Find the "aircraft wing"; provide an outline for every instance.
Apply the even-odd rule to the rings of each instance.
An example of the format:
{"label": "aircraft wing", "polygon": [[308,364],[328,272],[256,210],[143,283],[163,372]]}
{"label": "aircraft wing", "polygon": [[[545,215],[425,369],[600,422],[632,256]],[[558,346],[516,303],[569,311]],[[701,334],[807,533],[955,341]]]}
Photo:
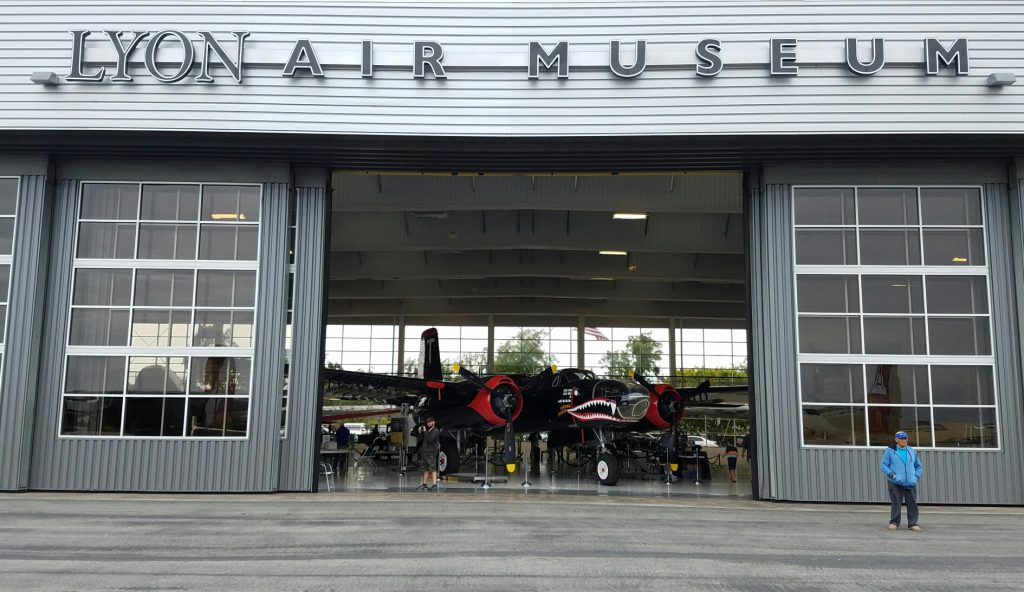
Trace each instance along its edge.
{"label": "aircraft wing", "polygon": [[449,383],[425,380],[417,378],[333,369],[324,369],[324,387],[325,395],[344,399],[367,400],[382,402],[394,405],[400,405],[404,403],[416,404],[421,397],[435,395],[447,388]]}

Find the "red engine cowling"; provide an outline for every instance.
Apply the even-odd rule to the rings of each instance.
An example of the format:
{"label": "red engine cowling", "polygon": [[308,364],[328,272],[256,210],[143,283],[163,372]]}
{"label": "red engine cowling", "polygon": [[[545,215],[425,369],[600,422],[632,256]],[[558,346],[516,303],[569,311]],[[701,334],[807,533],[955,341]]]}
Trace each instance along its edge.
{"label": "red engine cowling", "polygon": [[502,375],[495,375],[487,379],[485,384],[489,390],[481,388],[467,407],[480,415],[486,421],[496,427],[504,426],[506,421],[501,412],[504,406],[506,398],[516,397],[511,416],[513,422],[522,410],[524,402],[517,384],[509,377]]}
{"label": "red engine cowling", "polygon": [[[650,402],[645,418],[655,429],[670,429],[672,422],[672,414],[670,408],[673,404],[678,405],[682,402],[682,397],[672,386],[665,384],[655,384],[649,396]],[[680,419],[683,413],[679,413]]]}

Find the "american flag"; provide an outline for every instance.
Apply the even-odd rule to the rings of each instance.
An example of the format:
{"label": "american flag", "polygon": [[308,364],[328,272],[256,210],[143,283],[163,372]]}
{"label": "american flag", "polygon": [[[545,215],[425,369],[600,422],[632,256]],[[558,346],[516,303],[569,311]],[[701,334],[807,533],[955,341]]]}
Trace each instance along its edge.
{"label": "american flag", "polygon": [[603,334],[600,330],[594,327],[584,327],[584,334],[594,337],[598,341],[609,341],[608,337]]}

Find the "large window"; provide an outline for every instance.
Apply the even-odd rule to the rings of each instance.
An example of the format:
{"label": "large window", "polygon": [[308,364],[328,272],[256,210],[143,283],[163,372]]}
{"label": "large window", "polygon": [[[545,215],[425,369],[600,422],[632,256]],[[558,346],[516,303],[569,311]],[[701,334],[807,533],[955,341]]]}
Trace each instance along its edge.
{"label": "large window", "polygon": [[909,431],[911,444],[919,447],[990,449],[999,448],[986,243],[982,194],[978,187],[797,187],[793,191],[799,381],[804,444],[811,446],[881,446],[891,444],[895,430]]}
{"label": "large window", "polygon": [[8,308],[14,239],[18,197],[20,183],[18,178],[0,178],[0,371],[2,371],[5,350]]}
{"label": "large window", "polygon": [[239,438],[247,436],[254,333],[261,188],[257,186],[212,184],[86,183],[81,187],[68,334],[60,431],[61,436],[172,438]]}

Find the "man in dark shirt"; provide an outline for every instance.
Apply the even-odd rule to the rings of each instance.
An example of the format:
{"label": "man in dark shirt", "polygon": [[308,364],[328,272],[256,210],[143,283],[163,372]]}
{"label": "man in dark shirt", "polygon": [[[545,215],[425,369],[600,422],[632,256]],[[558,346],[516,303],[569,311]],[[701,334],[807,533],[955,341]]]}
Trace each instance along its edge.
{"label": "man in dark shirt", "polygon": [[[342,423],[338,428],[335,434],[336,446],[338,451],[347,451],[349,443],[350,434],[350,430]],[[347,466],[347,452],[343,452],[334,456],[334,470],[338,473],[343,472]]]}
{"label": "man in dark shirt", "polygon": [[422,482],[418,490],[437,491],[437,465],[440,448],[440,433],[437,428],[433,417],[427,417],[426,426],[420,425],[419,434],[421,440],[420,451],[420,463],[423,471]]}

